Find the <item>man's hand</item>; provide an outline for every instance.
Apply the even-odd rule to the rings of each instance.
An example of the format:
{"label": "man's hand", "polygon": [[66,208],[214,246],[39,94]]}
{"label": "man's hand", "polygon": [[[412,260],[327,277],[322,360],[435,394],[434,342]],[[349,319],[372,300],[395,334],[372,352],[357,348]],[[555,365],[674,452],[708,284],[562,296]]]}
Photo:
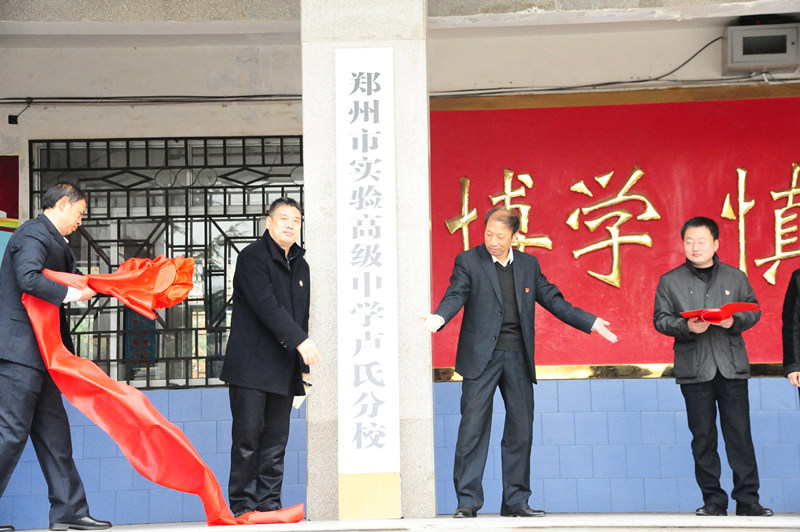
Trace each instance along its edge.
{"label": "man's hand", "polygon": [[83,301],[88,300],[95,296],[96,296],[97,292],[87,286],[81,290],[81,295],[78,301]]}
{"label": "man's hand", "polygon": [[695,317],[693,318],[689,318],[687,319],[689,331],[696,334],[700,334],[706,332],[711,323],[702,320],[699,318]]}
{"label": "man's hand", "polygon": [[444,319],[440,316],[433,314],[426,314],[428,315],[419,316],[419,320],[423,320],[423,327],[427,332],[434,333],[438,331],[444,324]]}
{"label": "man's hand", "polygon": [[617,336],[606,327],[611,323],[599,317],[595,321],[592,327],[592,332],[596,332],[611,343],[616,343],[618,340]]}
{"label": "man's hand", "polygon": [[300,344],[297,348],[298,351],[301,355],[305,364],[311,366],[321,361],[321,355],[315,343],[309,338],[308,338]]}
{"label": "man's hand", "polygon": [[734,319],[732,315],[724,320],[717,324],[713,324],[724,328],[727,329],[731,328],[734,323]]}
{"label": "man's hand", "polygon": [[789,381],[793,386],[800,387],[800,371],[794,371],[796,372],[792,372],[787,375]]}

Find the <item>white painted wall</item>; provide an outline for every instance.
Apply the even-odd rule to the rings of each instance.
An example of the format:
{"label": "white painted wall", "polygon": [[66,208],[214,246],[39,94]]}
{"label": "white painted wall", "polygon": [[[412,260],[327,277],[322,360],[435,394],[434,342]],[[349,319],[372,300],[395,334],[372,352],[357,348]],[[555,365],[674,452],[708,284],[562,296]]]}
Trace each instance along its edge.
{"label": "white painted wall", "polygon": [[[74,40],[47,36],[16,42],[12,39],[0,40],[0,97],[291,94],[302,93],[300,45],[285,40],[271,45],[267,39],[251,44],[241,37],[232,45],[219,45],[219,35],[181,36],[180,45],[172,45],[162,37],[125,35],[125,46],[109,46],[110,36],[81,38],[81,47],[74,47]],[[709,23],[637,23],[583,24],[494,28],[490,30],[430,29],[427,47],[429,92],[433,94],[457,90],[504,87],[512,88],[569,86],[612,81],[629,81],[664,74],[684,61],[704,45],[722,34],[722,28]],[[18,114],[24,106],[0,104],[0,154],[21,156],[21,197],[27,197],[28,141],[32,139],[150,137],[176,135],[216,136],[237,135],[302,134],[301,102],[276,102],[150,105],[34,105],[21,116],[18,125],[8,125],[5,114]],[[717,41],[671,79],[722,79],[722,43]],[[187,40],[196,39],[198,46],[186,46]],[[27,205],[21,205],[23,218],[27,216]]]}
{"label": "white painted wall", "polygon": [[[14,73],[0,80],[0,92],[5,96],[81,96],[202,94],[221,95],[275,93],[300,94],[300,46],[289,44],[229,46],[152,46],[147,41],[155,36],[142,35],[137,38],[140,46],[112,47],[105,46],[83,47],[69,47],[62,44],[63,40],[52,38],[56,46],[40,47],[3,47],[0,56],[0,71]],[[200,45],[205,38],[199,35],[196,40]]]}
{"label": "white painted wall", "polygon": [[[300,94],[300,46],[277,45],[273,46],[209,47],[86,47],[82,48],[42,47],[33,48],[11,47],[0,48],[0,72],[11,73],[0,77],[0,97],[25,97],[181,95],[226,95],[288,93]],[[86,104],[80,105],[34,105],[22,114],[17,125],[8,125],[6,115],[19,113],[25,105],[0,105],[0,154],[20,156],[20,198],[28,197],[28,141],[32,139],[117,138],[173,136],[217,136],[299,134],[303,132],[300,101],[275,102],[127,105]],[[27,200],[20,203],[21,219],[29,218]]]}
{"label": "white painted wall", "polygon": [[[545,28],[529,28],[526,36],[510,30],[511,34],[487,37],[435,38],[428,40],[428,58],[429,88],[432,93],[467,89],[509,87],[531,87],[542,88],[581,85],[613,81],[630,81],[659,76],[678,66],[710,41],[722,35],[723,29],[713,27],[681,28],[677,25],[674,29],[589,32],[580,27],[573,27],[573,32],[547,32]],[[722,79],[722,42],[715,42],[685,67],[668,79],[692,80],[697,79]]]}

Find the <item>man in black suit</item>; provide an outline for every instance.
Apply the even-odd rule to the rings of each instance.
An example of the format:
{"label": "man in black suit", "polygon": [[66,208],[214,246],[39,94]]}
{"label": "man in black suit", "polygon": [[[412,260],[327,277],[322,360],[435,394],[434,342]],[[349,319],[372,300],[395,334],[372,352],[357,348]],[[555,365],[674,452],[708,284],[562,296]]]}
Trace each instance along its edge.
{"label": "man in black suit", "polygon": [[232,419],[232,439],[229,502],[232,512],[237,516],[253,511],[270,511],[280,509],[285,450],[289,434],[291,409],[294,395],[304,395],[303,377],[321,358],[318,348],[308,336],[310,293],[310,271],[304,256],[305,250],[296,243],[301,234],[302,213],[300,205],[294,199],[283,197],[274,201],[269,208],[266,218],[267,229],[260,239],[244,248],[238,256],[233,282],[233,306],[230,331],[221,377],[228,384]]}
{"label": "man in black suit", "polygon": [[798,388],[798,392],[800,392],[800,276],[800,269],[794,271],[787,287],[784,302],[782,316],[783,360],[783,370],[790,384]]}
{"label": "man in black suit", "polygon": [[534,402],[532,384],[536,382],[534,355],[535,303],[538,303],[562,321],[587,333],[595,331],[610,342],[616,342],[616,336],[606,328],[607,322],[568,303],[555,285],[549,282],[541,271],[535,256],[511,248],[519,233],[520,218],[509,209],[498,207],[489,211],[485,218],[485,243],[457,255],[448,288],[435,312],[422,317],[426,331],[435,332],[451,320],[463,306],[464,312],[458,343],[455,369],[462,376],[461,417],[455,453],[454,482],[459,506],[452,517],[474,517],[484,502],[482,480],[489,444],[494,391],[499,386],[507,410],[501,447],[503,488],[501,516],[542,517],[545,511],[531,509],[528,504],[530,493],[530,456],[532,443]]}
{"label": "man in black suit", "polygon": [[[111,527],[111,523],[94,519],[90,515],[83,485],[73,460],[69,423],[60,392],[45,367],[29,317],[21,301],[24,292],[56,305],[76,301],[88,300],[96,294],[91,288],[77,290],[47,279],[41,272],[45,268],[78,274],[74,256],[65,237],[77,229],[86,209],[86,195],[76,186],[62,182],[48,189],[42,198],[43,214],[26,222],[17,229],[7,244],[0,269],[0,496],[5,489],[30,435],[49,489],[50,513],[50,530],[98,530]],[[63,306],[60,311],[62,339],[68,350],[74,351]],[[0,526],[0,532],[14,531],[13,526]]]}

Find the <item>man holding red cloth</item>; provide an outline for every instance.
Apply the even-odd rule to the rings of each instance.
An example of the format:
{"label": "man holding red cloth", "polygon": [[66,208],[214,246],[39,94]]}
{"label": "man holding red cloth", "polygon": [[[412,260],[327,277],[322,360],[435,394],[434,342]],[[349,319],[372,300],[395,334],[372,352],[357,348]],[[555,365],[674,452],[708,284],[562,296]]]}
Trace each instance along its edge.
{"label": "man holding red cloth", "polygon": [[[69,423],[59,390],[45,367],[31,322],[21,300],[23,294],[30,294],[55,305],[89,299],[97,293],[88,287],[81,290],[63,285],[46,278],[41,271],[46,268],[57,271],[77,273],[74,256],[65,237],[78,229],[86,208],[86,195],[76,186],[62,182],[48,189],[42,198],[43,214],[19,227],[8,242],[0,268],[0,435],[0,496],[5,489],[30,436],[47,483],[51,508],[49,518],[51,530],[99,530],[109,528],[111,523],[90,517],[83,485],[73,460]],[[63,308],[60,313],[61,336],[65,345],[72,351],[73,347]],[[13,525],[0,526],[0,532],[14,531]]]}

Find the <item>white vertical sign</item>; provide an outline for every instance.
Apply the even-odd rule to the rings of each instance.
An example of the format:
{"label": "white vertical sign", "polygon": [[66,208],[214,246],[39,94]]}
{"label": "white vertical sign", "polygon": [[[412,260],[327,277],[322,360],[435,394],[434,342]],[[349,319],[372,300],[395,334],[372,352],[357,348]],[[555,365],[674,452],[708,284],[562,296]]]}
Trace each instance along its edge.
{"label": "white vertical sign", "polygon": [[338,232],[338,324],[339,474],[399,472],[399,405],[398,374],[395,140],[393,53],[391,48],[336,49],[335,64],[336,161]]}

